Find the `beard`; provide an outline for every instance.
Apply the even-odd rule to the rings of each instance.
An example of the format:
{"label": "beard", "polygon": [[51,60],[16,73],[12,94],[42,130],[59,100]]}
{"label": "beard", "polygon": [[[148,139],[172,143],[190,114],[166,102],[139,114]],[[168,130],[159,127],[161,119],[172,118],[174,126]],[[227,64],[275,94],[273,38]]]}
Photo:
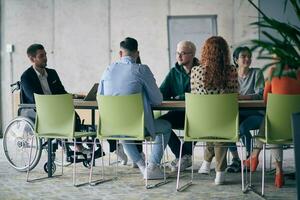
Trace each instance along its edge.
{"label": "beard", "polygon": [[45,68],[47,66],[47,62],[43,63],[38,64],[40,65],[35,65],[40,68]]}
{"label": "beard", "polygon": [[192,61],[177,61],[179,65],[187,65]]}

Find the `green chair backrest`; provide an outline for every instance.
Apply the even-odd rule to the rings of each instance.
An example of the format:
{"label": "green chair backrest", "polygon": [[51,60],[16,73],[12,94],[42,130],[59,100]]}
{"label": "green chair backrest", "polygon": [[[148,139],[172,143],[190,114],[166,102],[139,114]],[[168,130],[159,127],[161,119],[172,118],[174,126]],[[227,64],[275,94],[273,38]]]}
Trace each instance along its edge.
{"label": "green chair backrest", "polygon": [[186,93],[186,106],[185,125],[185,129],[184,140],[189,141],[201,141],[228,142],[234,142],[238,141],[238,134],[239,128],[238,119],[239,116],[238,111],[238,97],[236,93],[230,94],[218,94],[206,95]]}
{"label": "green chair backrest", "polygon": [[138,94],[119,96],[110,96],[98,95],[97,98],[99,111],[99,120],[97,132],[97,136],[101,139],[115,139],[138,140],[144,140],[144,112],[142,96],[139,92]]}
{"label": "green chair backrest", "polygon": [[35,129],[36,133],[39,137],[52,138],[74,138],[75,120],[75,113],[73,104],[72,95],[71,94],[49,95],[42,95],[34,94],[36,105],[36,116]]}
{"label": "green chair backrest", "polygon": [[269,93],[267,103],[266,110],[266,114],[265,121],[266,119],[265,127],[266,139],[266,143],[271,144],[280,144],[278,143],[285,144],[292,143],[293,141],[291,118],[293,112],[300,112],[300,95],[291,95],[273,94]]}

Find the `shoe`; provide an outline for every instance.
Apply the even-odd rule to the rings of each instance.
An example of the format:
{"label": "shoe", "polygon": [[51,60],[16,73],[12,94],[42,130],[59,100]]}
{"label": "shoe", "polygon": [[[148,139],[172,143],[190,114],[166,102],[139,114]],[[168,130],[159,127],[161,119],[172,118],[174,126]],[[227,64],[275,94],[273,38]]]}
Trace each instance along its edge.
{"label": "shoe", "polygon": [[123,147],[120,143],[118,147],[118,148],[115,152],[115,153],[117,156],[117,157],[121,159],[121,163],[124,165],[125,165],[127,164],[128,158],[123,149]]}
{"label": "shoe", "polygon": [[163,172],[158,165],[152,163],[151,162],[145,170],[143,176],[144,174],[144,179],[152,180],[163,179],[164,179],[164,174]]}
{"label": "shoe", "polygon": [[[138,168],[138,165],[136,163],[132,162],[132,168]],[[145,155],[142,151],[140,154],[143,160],[145,160]]]}
{"label": "shoe", "polygon": [[80,152],[87,155],[92,154],[92,149],[88,149],[84,147],[81,145],[75,145],[75,149],[74,147],[75,152]]}
{"label": "shoe", "polygon": [[[180,171],[184,171],[185,169],[190,167],[192,166],[192,162],[191,155],[184,155],[181,160]],[[179,171],[178,170],[179,159],[177,159],[173,160],[170,164],[171,172]]]}
{"label": "shoe", "polygon": [[225,173],[223,172],[216,172],[216,176],[214,181],[216,185],[220,185],[224,184],[225,180]]}
{"label": "shoe", "polygon": [[[246,160],[243,161],[244,164],[246,168],[250,169],[251,172],[255,172],[259,163],[259,161],[257,157],[252,156],[250,157]],[[250,158],[251,160],[251,167],[250,164]]]}
{"label": "shoe", "polygon": [[169,167],[171,170],[173,172],[177,170],[177,166],[179,161],[179,159],[177,158],[172,161],[171,162],[169,165]]}
{"label": "shoe", "polygon": [[231,173],[236,173],[241,172],[241,162],[239,158],[234,158],[233,157],[232,162],[226,169],[226,172]]}
{"label": "shoe", "polygon": [[208,162],[204,160],[199,170],[198,169],[198,173],[203,174],[210,174],[210,168],[211,162]]}
{"label": "shoe", "polygon": [[275,175],[275,187],[280,188],[284,185],[284,176],[282,172]]}

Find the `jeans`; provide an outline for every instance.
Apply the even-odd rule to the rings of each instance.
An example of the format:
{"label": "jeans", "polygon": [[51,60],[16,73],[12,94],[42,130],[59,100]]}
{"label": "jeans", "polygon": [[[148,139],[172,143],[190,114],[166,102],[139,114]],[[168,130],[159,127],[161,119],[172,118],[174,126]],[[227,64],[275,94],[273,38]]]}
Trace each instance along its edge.
{"label": "jeans", "polygon": [[[246,147],[247,152],[250,153],[251,149],[251,144],[252,136],[250,132],[250,130],[252,130],[259,129],[262,122],[264,118],[263,114],[262,114],[257,111],[246,110],[244,111],[240,111],[240,127],[239,125],[240,136],[243,142],[243,143]],[[232,152],[237,151],[237,149],[236,144],[232,144],[231,146],[230,144],[229,150]]]}
{"label": "jeans", "polygon": [[[166,120],[171,123],[173,129],[182,129],[184,128],[185,112],[183,111],[170,111],[162,116],[158,119],[162,119]],[[172,132],[171,130],[171,135],[168,144],[171,150],[177,159],[178,157],[179,159],[180,149],[180,141],[178,137],[173,130]],[[182,156],[187,155],[192,155],[192,142],[185,142],[183,145],[182,152]]]}
{"label": "jeans", "polygon": [[[154,120],[154,124],[156,135],[154,142],[157,143],[153,145],[153,147],[151,155],[148,162],[158,165],[160,164],[164,151],[165,148],[169,140],[171,131],[171,127],[170,123],[164,120],[158,119]],[[125,140],[120,142],[122,143],[126,153],[133,162],[136,163],[142,159],[142,157],[138,150],[137,146],[133,144],[129,144],[133,142]],[[162,147],[162,137],[163,135],[164,143],[164,147]],[[147,136],[151,135],[146,131],[145,130]]]}

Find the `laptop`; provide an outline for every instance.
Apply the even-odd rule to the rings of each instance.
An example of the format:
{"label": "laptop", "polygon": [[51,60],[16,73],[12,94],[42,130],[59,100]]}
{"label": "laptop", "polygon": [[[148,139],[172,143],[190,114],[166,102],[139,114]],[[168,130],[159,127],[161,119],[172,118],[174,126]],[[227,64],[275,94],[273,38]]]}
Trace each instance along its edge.
{"label": "laptop", "polygon": [[95,83],[88,93],[83,100],[84,101],[96,101],[96,98],[98,89],[99,83]]}

